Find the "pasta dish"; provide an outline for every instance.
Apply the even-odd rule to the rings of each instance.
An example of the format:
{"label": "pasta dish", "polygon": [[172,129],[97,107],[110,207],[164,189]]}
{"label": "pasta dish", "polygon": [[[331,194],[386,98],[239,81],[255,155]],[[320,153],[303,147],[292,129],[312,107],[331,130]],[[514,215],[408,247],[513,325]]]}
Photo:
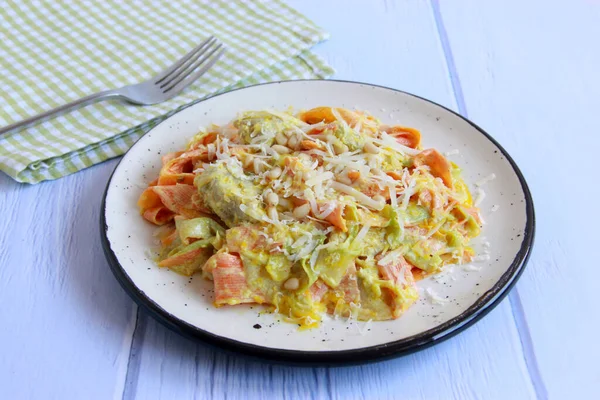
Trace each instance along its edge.
{"label": "pasta dish", "polygon": [[368,113],[340,108],[320,107],[298,113],[267,110],[243,112],[229,124],[221,126],[212,125],[194,136],[184,150],[164,155],[159,175],[141,195],[138,204],[143,218],[158,226],[155,234],[161,245],[158,265],[184,275],[200,274],[214,283],[214,306],[254,303],[266,305],[289,321],[306,328],[317,326],[325,313],[361,320],[385,320],[398,318],[419,298],[415,280],[440,272],[444,265],[469,262],[475,254],[468,242],[480,232],[481,219],[458,167],[436,150],[422,148],[420,131],[412,128],[385,125]]}

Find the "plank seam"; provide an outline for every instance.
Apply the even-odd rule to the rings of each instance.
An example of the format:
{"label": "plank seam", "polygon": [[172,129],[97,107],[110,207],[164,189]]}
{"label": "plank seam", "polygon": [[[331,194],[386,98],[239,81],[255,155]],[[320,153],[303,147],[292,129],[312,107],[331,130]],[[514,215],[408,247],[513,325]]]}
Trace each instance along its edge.
{"label": "plank seam", "polygon": [[544,400],[548,399],[548,395],[545,384],[542,378],[534,349],[529,327],[527,322],[519,293],[515,286],[508,296],[512,314],[517,330],[520,341],[524,359],[534,390],[538,399]]}
{"label": "plank seam", "polygon": [[[515,287],[508,296],[513,318],[521,345],[523,359],[524,359],[531,384],[538,399],[546,400],[548,397],[546,387],[542,378],[534,349],[530,332],[517,288]],[[468,115],[461,84],[451,48],[447,32],[445,28],[441,14],[439,0],[430,0],[433,17],[435,22],[447,69],[457,105],[458,111],[461,115],[468,117]]]}
{"label": "plank seam", "polygon": [[143,323],[140,323],[140,309],[136,306],[136,313],[135,326],[133,331],[127,366],[127,370],[125,378],[125,384],[123,390],[121,400],[130,400],[135,399],[139,374],[140,364],[138,355],[143,342],[143,335],[139,335],[144,328]]}
{"label": "plank seam", "polygon": [[467,110],[457,69],[455,64],[448,37],[441,15],[439,0],[430,0],[431,7],[435,24],[438,32],[438,35],[446,63],[447,70],[452,87],[455,99],[457,104],[458,112],[465,117],[468,117]]}

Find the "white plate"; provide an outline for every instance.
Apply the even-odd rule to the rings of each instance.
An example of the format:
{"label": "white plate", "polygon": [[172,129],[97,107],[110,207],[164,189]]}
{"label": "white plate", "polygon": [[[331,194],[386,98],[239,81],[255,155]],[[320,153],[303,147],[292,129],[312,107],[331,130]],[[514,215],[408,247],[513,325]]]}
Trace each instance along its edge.
{"label": "white plate", "polygon": [[[285,361],[338,363],[363,361],[403,354],[427,347],[451,336],[475,322],[494,307],[513,286],[523,269],[532,246],[534,230],[534,211],[530,194],[522,175],[506,151],[480,128],[448,109],[408,93],[377,86],[352,82],[308,80],[265,84],[233,91],[204,100],[176,113],[143,136],[121,160],[108,184],[101,214],[101,228],[106,256],[116,277],[133,299],[165,325],[187,336],[248,354]],[[149,255],[154,243],[152,235],[154,227],[140,217],[136,204],[139,195],[160,170],[160,155],[183,148],[200,127],[229,122],[239,111],[257,109],[309,108],[323,105],[365,109],[387,124],[400,124],[420,129],[424,147],[434,147],[444,152],[459,150],[459,154],[448,157],[460,165],[469,186],[493,173],[497,178],[484,185],[486,196],[480,206],[485,224],[480,237],[474,243],[475,249],[483,253],[485,240],[489,242],[489,260],[473,264],[474,268],[455,265],[440,276],[420,281],[421,299],[398,320],[366,324],[328,319],[318,329],[298,331],[297,326],[284,322],[275,314],[262,313],[260,306],[213,307],[211,284],[199,277],[190,279],[156,267]],[[425,292],[428,287],[447,302],[438,305]]]}

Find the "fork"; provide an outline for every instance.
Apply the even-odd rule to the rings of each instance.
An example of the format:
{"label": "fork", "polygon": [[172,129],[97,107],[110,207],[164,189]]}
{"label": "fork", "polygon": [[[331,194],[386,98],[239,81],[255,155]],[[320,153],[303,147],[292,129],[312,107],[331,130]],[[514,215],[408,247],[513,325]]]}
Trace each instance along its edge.
{"label": "fork", "polygon": [[80,99],[0,129],[0,135],[35,123],[57,114],[65,112],[95,102],[114,98],[121,99],[133,104],[142,105],[152,105],[171,99],[203,75],[225,53],[225,48],[215,37],[211,36],[188,53],[178,61],[155,76],[141,83],[130,85],[117,89],[103,91],[84,97]]}

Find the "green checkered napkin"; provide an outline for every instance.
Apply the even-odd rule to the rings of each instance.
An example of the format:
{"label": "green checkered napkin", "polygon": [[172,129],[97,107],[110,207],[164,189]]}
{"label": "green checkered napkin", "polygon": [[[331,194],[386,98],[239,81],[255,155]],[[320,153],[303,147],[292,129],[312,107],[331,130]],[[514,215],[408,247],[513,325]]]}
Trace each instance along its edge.
{"label": "green checkered napkin", "polygon": [[175,61],[211,34],[226,44],[228,51],[208,73],[174,99],[154,106],[136,106],[117,101],[100,102],[0,138],[0,169],[19,182],[33,183],[62,177],[124,153],[140,136],[179,108],[212,94],[244,86],[271,81],[307,78],[326,78],[334,71],[308,49],[313,45],[327,38],[327,34],[298,12],[279,1],[191,1],[177,0],[151,1],[9,1],[5,4],[0,1],[0,126],[5,126],[92,93],[139,82],[152,76]]}

